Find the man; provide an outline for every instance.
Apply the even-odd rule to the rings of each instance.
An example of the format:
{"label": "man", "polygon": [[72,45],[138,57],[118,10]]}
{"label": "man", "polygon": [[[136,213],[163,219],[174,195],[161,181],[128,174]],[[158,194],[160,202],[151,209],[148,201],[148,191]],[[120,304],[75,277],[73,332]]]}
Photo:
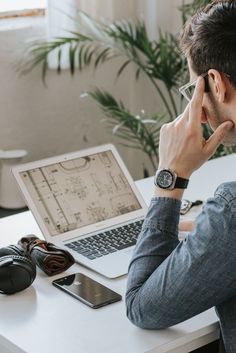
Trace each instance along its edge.
{"label": "man", "polygon": [[[182,47],[188,61],[191,83],[182,88],[182,93],[188,98],[185,89],[189,86],[196,85],[194,94],[183,114],[174,121],[163,126],[161,130],[159,152],[159,166],[155,179],[155,196],[152,200],[130,264],[128,279],[126,299],[128,317],[136,325],[142,328],[157,329],[169,327],[215,306],[219,319],[226,353],[236,353],[236,181],[223,184],[218,187],[213,198],[209,199],[195,222],[195,227],[181,243],[178,239],[178,228],[181,199],[191,174],[210,158],[220,144],[231,145],[236,144],[236,1],[215,1],[196,14],[186,26],[182,38]],[[201,123],[209,122],[214,132],[207,142],[203,137]]]}

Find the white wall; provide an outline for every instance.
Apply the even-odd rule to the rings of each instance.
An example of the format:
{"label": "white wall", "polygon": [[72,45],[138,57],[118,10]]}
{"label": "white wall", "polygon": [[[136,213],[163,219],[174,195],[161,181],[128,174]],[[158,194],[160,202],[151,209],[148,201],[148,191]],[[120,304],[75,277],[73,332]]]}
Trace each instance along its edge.
{"label": "white wall", "polygon": [[[9,30],[0,30],[0,149],[8,149],[23,148],[28,150],[29,154],[27,160],[33,160],[92,146],[108,142],[114,142],[117,146],[131,173],[135,179],[142,178],[142,166],[143,162],[148,165],[144,155],[135,151],[120,147],[117,140],[112,135],[106,124],[102,123],[103,114],[94,102],[89,99],[80,99],[80,93],[96,85],[112,92],[134,110],[142,108],[144,104],[148,104],[148,110],[154,112],[158,105],[152,87],[145,82],[143,91],[142,85],[134,81],[132,68],[126,72],[116,84],[115,75],[118,63],[107,64],[95,74],[92,70],[85,70],[71,78],[69,73],[65,71],[59,76],[51,69],[47,77],[47,87],[44,87],[40,78],[40,72],[39,68],[24,76],[19,76],[15,68],[21,59],[25,50],[26,43],[30,38],[45,35],[45,24],[43,19],[34,19],[33,25]],[[147,20],[153,37],[158,26],[168,29],[176,29],[178,22],[176,14],[176,5],[181,1],[161,0],[113,0],[113,10],[109,6],[107,17],[112,16],[119,18],[128,18],[142,16]],[[112,0],[100,0],[97,14],[105,14],[106,4],[110,4]],[[96,0],[86,0],[86,6],[91,6]],[[156,23],[156,29],[153,29]]]}

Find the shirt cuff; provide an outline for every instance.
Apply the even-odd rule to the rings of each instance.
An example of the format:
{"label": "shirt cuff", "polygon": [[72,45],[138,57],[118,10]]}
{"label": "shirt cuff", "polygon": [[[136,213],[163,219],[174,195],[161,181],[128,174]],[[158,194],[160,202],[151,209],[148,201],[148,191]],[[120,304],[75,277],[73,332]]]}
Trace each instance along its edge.
{"label": "shirt cuff", "polygon": [[143,229],[146,228],[158,229],[162,231],[178,234],[178,228],[180,213],[181,201],[173,198],[161,197],[153,197],[150,204],[145,220],[143,224]]}

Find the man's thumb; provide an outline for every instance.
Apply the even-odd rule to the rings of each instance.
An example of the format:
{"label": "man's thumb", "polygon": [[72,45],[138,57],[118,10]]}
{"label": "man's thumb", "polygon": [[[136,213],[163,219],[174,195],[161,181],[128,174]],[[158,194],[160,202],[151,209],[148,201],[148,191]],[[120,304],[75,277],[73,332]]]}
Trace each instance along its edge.
{"label": "man's thumb", "polygon": [[213,155],[218,146],[222,143],[224,139],[232,128],[233,128],[234,125],[232,121],[226,121],[218,126],[218,127],[215,131],[210,137],[207,141],[204,149],[205,149],[206,154],[210,157],[212,155]]}

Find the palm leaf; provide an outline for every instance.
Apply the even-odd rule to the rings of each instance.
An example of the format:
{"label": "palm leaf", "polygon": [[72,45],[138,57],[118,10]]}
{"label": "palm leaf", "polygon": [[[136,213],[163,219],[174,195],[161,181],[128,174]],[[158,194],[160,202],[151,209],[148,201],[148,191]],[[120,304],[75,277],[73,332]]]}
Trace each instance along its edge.
{"label": "palm leaf", "polygon": [[[42,75],[44,80],[47,69],[46,63],[50,53],[58,51],[57,62],[58,72],[60,72],[62,54],[64,50],[68,50],[68,54],[70,70],[73,75],[77,66],[79,70],[83,70],[87,66],[94,65],[95,70],[100,65],[109,60],[118,56],[124,60],[117,73],[118,78],[132,61],[137,67],[136,74],[136,80],[142,71],[156,87],[157,83],[152,78],[162,80],[166,77],[168,90],[172,88],[174,79],[178,74],[180,63],[174,65],[176,52],[173,49],[176,42],[170,36],[168,45],[164,48],[164,40],[167,39],[162,36],[162,44],[149,40],[146,28],[144,23],[140,21],[133,23],[129,21],[121,21],[106,25],[103,23],[95,20],[81,12],[79,18],[80,31],[76,32],[69,32],[69,37],[61,37],[49,42],[35,43],[31,48],[27,61],[28,71],[42,63],[44,68]],[[157,90],[170,116],[174,114],[169,110],[169,106],[172,102],[168,103],[159,89]],[[168,66],[164,64],[169,52]],[[167,54],[163,55],[166,50],[168,50]],[[169,74],[167,78],[166,73]]]}
{"label": "palm leaf", "polygon": [[[115,136],[119,137],[124,145],[141,150],[147,154],[155,170],[157,166],[160,127],[163,123],[172,119],[179,115],[182,109],[182,99],[179,99],[179,106],[177,106],[175,97],[178,92],[178,87],[188,80],[188,73],[186,61],[182,56],[179,47],[177,36],[160,30],[156,40],[150,40],[144,22],[118,21],[108,24],[103,21],[95,20],[79,10],[78,25],[78,31],[68,32],[68,36],[56,38],[48,42],[36,42],[31,45],[27,54],[27,58],[21,71],[28,72],[38,65],[42,65],[42,77],[45,82],[48,66],[48,56],[54,53],[57,61],[57,73],[61,71],[62,60],[67,54],[71,75],[75,73],[76,69],[81,70],[91,65],[96,69],[101,65],[114,58],[119,57],[123,60],[117,70],[117,79],[132,62],[135,66],[134,74],[137,81],[142,73],[149,79],[163,103],[165,109],[163,114],[156,114],[150,118],[143,111],[136,115],[127,110],[122,101],[118,101],[109,93],[98,89],[88,92],[88,95],[98,103],[104,112],[107,124],[112,130]],[[184,4],[180,7],[183,23],[197,8],[210,2],[206,0],[194,0]],[[229,153],[233,150],[220,147],[218,154]],[[205,134],[210,135],[209,129],[205,127]]]}
{"label": "palm leaf", "polygon": [[131,59],[127,60],[122,64],[117,73],[117,77],[119,77],[126,67],[126,65],[127,67],[130,62],[131,64],[131,60],[129,60]]}
{"label": "palm leaf", "polygon": [[100,106],[104,112],[107,118],[106,120],[108,124],[113,127],[113,133],[121,139],[126,141],[125,144],[133,148],[137,148],[147,153],[152,163],[153,167],[157,168],[158,158],[159,133],[162,125],[165,120],[163,115],[161,116],[157,114],[150,118],[147,117],[143,111],[140,115],[134,115],[124,107],[123,101],[118,101],[108,92],[96,88],[92,91],[88,92],[88,95],[94,99]]}

